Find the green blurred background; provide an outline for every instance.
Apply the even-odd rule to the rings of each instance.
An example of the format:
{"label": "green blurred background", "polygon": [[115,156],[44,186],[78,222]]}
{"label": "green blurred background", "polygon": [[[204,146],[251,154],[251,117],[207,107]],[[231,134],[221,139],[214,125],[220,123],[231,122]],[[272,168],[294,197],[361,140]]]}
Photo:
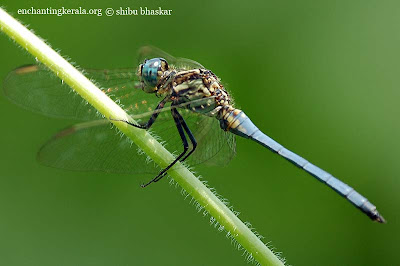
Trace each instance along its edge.
{"label": "green blurred background", "polygon": [[[389,223],[383,225],[372,222],[363,214],[322,184],[261,146],[244,139],[237,139],[237,157],[225,168],[200,168],[201,175],[240,212],[241,219],[249,222],[292,265],[399,265],[398,254],[400,239],[399,214],[400,165],[397,161],[400,154],[399,100],[400,96],[400,3],[396,1],[193,1],[90,1],[28,1],[24,3],[5,0],[1,4],[64,55],[82,67],[99,68],[134,67],[137,48],[145,44],[154,45],[174,55],[195,59],[217,74],[231,91],[237,103],[262,130],[289,148],[353,186],[375,204]],[[51,135],[73,122],[47,118],[21,109],[11,103],[2,95],[0,99],[1,124],[0,141],[0,265],[247,265],[241,251],[237,251],[224,234],[209,225],[209,217],[205,217],[166,180],[142,190],[138,185],[149,177],[85,172],[72,172],[47,168],[36,163],[35,156],[38,149]],[[4,79],[9,71],[21,65],[35,62],[31,56],[13,43],[3,34],[0,38],[0,81]],[[17,9],[30,7],[103,8],[103,16],[17,15]],[[170,17],[120,16],[106,17],[104,8],[137,8],[141,7],[173,9]]]}

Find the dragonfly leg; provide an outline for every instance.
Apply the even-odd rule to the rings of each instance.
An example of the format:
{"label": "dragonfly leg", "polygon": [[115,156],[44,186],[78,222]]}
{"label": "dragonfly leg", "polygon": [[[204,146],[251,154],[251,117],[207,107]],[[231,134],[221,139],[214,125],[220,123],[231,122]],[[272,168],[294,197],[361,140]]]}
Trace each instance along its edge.
{"label": "dragonfly leg", "polygon": [[147,183],[140,186],[143,188],[154,182],[158,182],[161,178],[165,176],[166,172],[167,171],[178,161],[185,155],[189,147],[184,131],[182,124],[181,119],[184,120],[183,119],[177,111],[176,109],[171,109],[171,112],[175,122],[178,131],[182,141],[183,145],[183,151],[174,161],[161,171],[160,172],[157,176]]}
{"label": "dragonfly leg", "polygon": [[155,121],[160,113],[162,108],[163,108],[168,99],[168,97],[166,97],[158,104],[149,120],[146,123],[142,124],[137,124],[129,122],[130,121],[116,119],[110,118],[110,120],[115,121],[123,122],[127,124],[138,128],[145,129],[149,129]]}
{"label": "dragonfly leg", "polygon": [[197,142],[194,136],[183,118],[175,108],[174,110],[179,118],[181,123],[187,134],[192,144],[192,150],[184,156],[181,160],[181,162],[185,161],[195,150],[197,146]]}
{"label": "dragonfly leg", "polygon": [[[192,144],[192,150],[183,157],[180,161],[180,162],[184,162],[195,150],[197,146],[197,142],[194,136],[183,118],[176,109],[172,109],[172,112],[175,112],[175,114],[179,119],[180,122],[188,136]],[[156,182],[158,181],[166,175],[166,172],[165,172],[160,176],[158,177],[159,178],[153,181]]]}

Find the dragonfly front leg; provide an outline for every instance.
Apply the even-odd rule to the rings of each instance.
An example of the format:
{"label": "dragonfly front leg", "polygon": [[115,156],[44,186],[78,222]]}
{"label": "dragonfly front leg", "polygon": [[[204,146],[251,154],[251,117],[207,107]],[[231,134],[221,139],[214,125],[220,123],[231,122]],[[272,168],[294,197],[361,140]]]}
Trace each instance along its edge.
{"label": "dragonfly front leg", "polygon": [[[183,119],[175,108],[174,107],[171,111],[173,118],[180,136],[182,141],[183,147],[183,151],[174,161],[161,171],[160,172],[157,176],[147,183],[146,184],[142,184],[141,187],[143,188],[147,186],[153,182],[157,182],[158,181],[163,177],[165,176],[166,172],[167,171],[178,161],[185,155],[189,147],[184,131],[184,128],[181,121],[185,121]],[[186,123],[184,122],[186,126],[187,127]]]}
{"label": "dragonfly front leg", "polygon": [[121,120],[109,118],[111,119],[109,120],[123,122],[132,126],[143,129],[149,129],[153,124],[157,118],[165,104],[168,100],[170,98],[166,97],[158,104],[149,120],[146,123],[142,124],[137,124],[130,122],[126,120]]}

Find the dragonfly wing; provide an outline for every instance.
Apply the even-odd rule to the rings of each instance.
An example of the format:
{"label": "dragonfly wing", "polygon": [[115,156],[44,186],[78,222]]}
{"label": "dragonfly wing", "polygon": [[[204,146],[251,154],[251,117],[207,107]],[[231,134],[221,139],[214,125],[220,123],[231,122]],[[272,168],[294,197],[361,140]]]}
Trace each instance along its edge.
{"label": "dragonfly wing", "polygon": [[[95,109],[88,104],[57,77],[42,65],[28,65],[16,69],[8,74],[4,82],[3,87],[6,97],[18,105],[35,112],[49,116],[72,119],[87,120],[99,119],[100,116]],[[137,78],[134,69],[124,68],[126,69],[103,70],[89,69],[84,71],[87,77],[93,80],[101,87],[102,91],[112,98],[116,102],[120,104],[129,113],[140,111],[144,108],[148,111],[151,106],[156,105],[159,100],[154,95],[150,95],[137,88]]]}
{"label": "dragonfly wing", "polygon": [[88,106],[84,104],[83,100],[69,89],[67,85],[63,84],[62,81],[43,67],[38,65],[28,65],[16,69],[9,73],[4,82],[3,87],[6,97],[18,105],[29,110],[49,116],[72,118],[77,118],[81,117],[84,119],[93,118],[96,112]]}
{"label": "dragonfly wing", "polygon": [[[92,121],[80,123],[59,132],[43,145],[38,153],[38,161],[47,166],[64,169],[82,171],[98,171],[116,173],[147,174],[155,174],[160,170],[155,164],[148,160],[146,155],[142,153],[138,147],[127,138],[118,133],[116,129],[111,127],[110,123],[106,120],[94,120]],[[187,161],[191,165],[196,165],[202,163],[209,165],[225,165],[231,160],[235,153],[235,140],[234,135],[217,128],[218,124],[216,119],[204,116],[198,116],[196,120],[191,116],[187,120],[188,125],[194,133],[195,137],[198,142],[198,148]],[[183,150],[182,142],[180,138],[174,123],[166,119],[154,125],[153,131],[157,134],[161,141],[165,141],[167,149],[173,152],[179,152]]]}
{"label": "dragonfly wing", "polygon": [[[58,133],[41,148],[38,154],[38,160],[43,164],[52,167],[73,170],[87,170],[120,173],[156,173],[160,170],[153,163],[149,163],[146,156],[141,154],[137,146],[125,137],[121,137],[107,120],[94,120],[72,126]],[[190,166],[202,163],[209,165],[226,165],[235,155],[235,136],[220,129],[218,119],[193,113],[186,109],[179,109],[198,143],[197,149],[187,160]],[[183,151],[183,145],[170,112],[162,112],[150,130],[157,139],[162,142],[169,151],[177,154]],[[145,121],[149,117],[141,117]]]}
{"label": "dragonfly wing", "polygon": [[127,137],[119,135],[115,128],[112,128],[110,123],[106,120],[95,120],[92,121],[80,123],[61,131],[46,143],[42,147],[38,153],[38,161],[47,166],[71,170],[86,171],[99,171],[117,173],[154,173],[158,171],[154,164],[149,162],[146,156],[142,154],[138,148]]}
{"label": "dragonfly wing", "polygon": [[158,48],[151,46],[144,46],[139,49],[138,55],[139,54],[138,58],[139,60],[138,65],[142,63],[147,59],[157,58],[160,57],[166,59],[169,64],[174,66],[175,68],[185,70],[201,68],[203,69],[206,68],[199,63],[193,60],[184,58],[176,58]]}
{"label": "dragonfly wing", "polygon": [[234,135],[228,132],[224,131],[220,128],[219,121],[213,117],[206,117],[198,119],[195,123],[194,130],[194,134],[196,138],[201,145],[193,154],[193,157],[189,163],[192,161],[193,165],[197,164],[204,163],[208,165],[226,165],[232,160],[236,153],[236,139]]}

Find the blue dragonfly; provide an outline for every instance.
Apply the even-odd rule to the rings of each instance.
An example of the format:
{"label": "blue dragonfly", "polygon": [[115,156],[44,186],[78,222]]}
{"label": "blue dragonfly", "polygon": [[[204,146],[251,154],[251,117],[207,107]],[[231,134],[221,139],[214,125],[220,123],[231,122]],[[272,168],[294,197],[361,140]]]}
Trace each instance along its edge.
{"label": "blue dragonfly", "polygon": [[[86,75],[100,85],[103,91],[124,108],[138,123],[114,118],[108,119],[126,123],[132,126],[152,131],[165,143],[167,148],[174,152],[183,149],[170,164],[142,187],[161,180],[175,163],[186,161],[191,165],[203,163],[209,165],[225,165],[235,156],[235,134],[258,143],[281,156],[327,185],[344,197],[373,220],[384,224],[385,220],[379,213],[374,205],[352,188],[335,177],[287,149],[258,129],[242,110],[235,108],[232,99],[218,77],[211,71],[194,61],[182,58],[176,58],[154,47],[144,46],[139,51],[139,66],[137,70],[131,68],[106,70],[85,69]],[[28,65],[16,69],[7,76],[4,83],[5,95],[13,102],[29,110],[49,116],[73,119],[84,121],[58,133],[43,146],[38,153],[38,160],[48,166],[73,170],[94,170],[119,173],[154,173],[155,169],[134,145],[128,140],[119,136],[107,120],[101,117],[92,107],[88,105],[57,78],[41,65]]]}

